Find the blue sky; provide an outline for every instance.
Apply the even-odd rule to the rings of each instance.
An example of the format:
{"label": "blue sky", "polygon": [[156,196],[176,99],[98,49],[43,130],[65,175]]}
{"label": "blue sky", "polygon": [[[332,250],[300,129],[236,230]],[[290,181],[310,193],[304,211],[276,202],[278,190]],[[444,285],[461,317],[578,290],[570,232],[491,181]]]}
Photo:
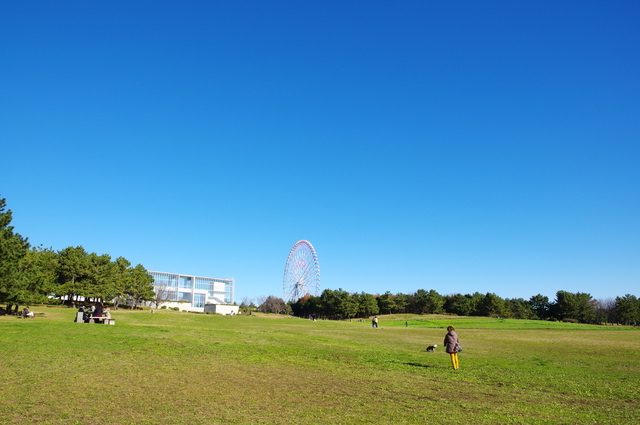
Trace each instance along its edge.
{"label": "blue sky", "polygon": [[640,272],[640,3],[630,1],[278,1],[170,1],[50,2],[4,2],[0,16],[0,135],[2,166],[0,193],[14,213],[13,226],[34,244],[58,249],[80,245],[92,252],[123,256],[152,270],[236,279],[236,298],[281,295],[286,257],[294,243],[305,238],[317,248],[322,273],[321,288],[373,293],[436,289],[440,294],[492,292],[506,298],[528,298],[539,293],[554,298],[556,291],[587,292],[596,298],[639,294]]}

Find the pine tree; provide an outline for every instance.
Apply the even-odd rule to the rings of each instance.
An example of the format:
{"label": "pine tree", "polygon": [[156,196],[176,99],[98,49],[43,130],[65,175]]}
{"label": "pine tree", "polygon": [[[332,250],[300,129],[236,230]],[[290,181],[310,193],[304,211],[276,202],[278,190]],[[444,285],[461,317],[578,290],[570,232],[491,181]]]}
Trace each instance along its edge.
{"label": "pine tree", "polygon": [[[6,198],[0,198],[0,303],[7,303],[7,311],[18,301],[20,291],[27,283],[24,275],[21,271],[21,264],[29,249],[30,245],[28,239],[15,232],[13,226],[10,226],[12,219],[12,214],[11,210],[6,210]],[[18,307],[16,304],[16,312]]]}

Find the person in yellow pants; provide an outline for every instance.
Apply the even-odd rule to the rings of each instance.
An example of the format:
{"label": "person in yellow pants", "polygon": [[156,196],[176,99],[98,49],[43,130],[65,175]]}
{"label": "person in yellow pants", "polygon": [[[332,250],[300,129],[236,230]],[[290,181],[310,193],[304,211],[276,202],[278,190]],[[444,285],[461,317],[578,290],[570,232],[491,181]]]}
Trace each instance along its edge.
{"label": "person in yellow pants", "polygon": [[452,365],[454,370],[457,370],[459,367],[458,353],[457,352],[455,353],[450,353]]}
{"label": "person in yellow pants", "polygon": [[444,342],[446,352],[450,354],[453,368],[455,370],[459,369],[458,350],[459,338],[453,327],[449,326],[447,329],[447,334],[445,335]]}

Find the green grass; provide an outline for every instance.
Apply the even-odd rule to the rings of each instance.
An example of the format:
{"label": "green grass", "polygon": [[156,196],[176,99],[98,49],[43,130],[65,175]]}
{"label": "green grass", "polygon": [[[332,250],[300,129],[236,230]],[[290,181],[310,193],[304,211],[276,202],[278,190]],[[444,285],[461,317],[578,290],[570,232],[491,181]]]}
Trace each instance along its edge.
{"label": "green grass", "polygon": [[[601,327],[548,322],[441,316],[381,315],[380,329],[372,330],[369,322],[312,321],[278,316],[231,317],[168,311],[113,311],[117,326],[73,324],[73,309],[41,307],[46,316],[28,320],[0,316],[0,424],[275,424],[460,424],[609,424],[640,422],[640,330],[623,327]],[[461,370],[451,370],[449,357],[440,348],[434,353],[425,353],[426,345],[441,344],[448,324],[456,327],[465,351],[460,354]]]}

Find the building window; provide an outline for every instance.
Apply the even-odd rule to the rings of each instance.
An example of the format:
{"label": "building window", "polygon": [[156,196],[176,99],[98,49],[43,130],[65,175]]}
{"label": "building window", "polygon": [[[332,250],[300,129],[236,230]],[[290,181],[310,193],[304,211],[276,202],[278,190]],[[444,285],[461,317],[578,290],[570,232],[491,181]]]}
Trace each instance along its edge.
{"label": "building window", "polygon": [[198,278],[198,276],[195,280],[195,289],[204,290],[210,290],[212,283],[213,282],[209,279],[203,278]]}
{"label": "building window", "polygon": [[182,276],[180,279],[180,288],[185,289],[191,289],[192,283],[192,278],[188,276]]}
{"label": "building window", "polygon": [[204,308],[205,304],[205,294],[194,294],[194,298],[193,307],[202,308]]}

